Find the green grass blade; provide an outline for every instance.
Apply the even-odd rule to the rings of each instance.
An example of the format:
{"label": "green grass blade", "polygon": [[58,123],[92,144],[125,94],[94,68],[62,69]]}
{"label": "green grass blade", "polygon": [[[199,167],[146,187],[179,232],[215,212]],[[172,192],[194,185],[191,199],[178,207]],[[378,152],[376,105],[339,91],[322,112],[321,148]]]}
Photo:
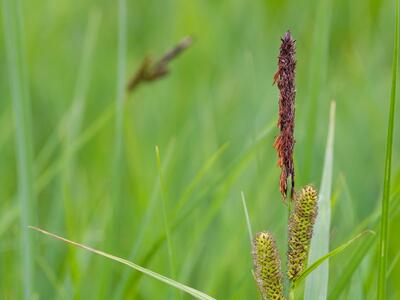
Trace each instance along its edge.
{"label": "green grass blade", "polygon": [[190,182],[188,186],[182,194],[174,211],[173,218],[178,214],[185,205],[196,188],[204,177],[225,152],[229,148],[229,143],[225,143],[220,147],[219,147],[215,153],[208,159],[202,167],[196,174],[192,181]]}
{"label": "green grass blade", "polygon": [[8,77],[10,78],[11,96],[13,104],[16,133],[16,151],[18,182],[18,194],[20,210],[20,233],[21,237],[22,273],[23,294],[25,299],[31,299],[34,284],[33,251],[30,238],[26,228],[30,221],[32,221],[32,214],[35,197],[33,189],[32,150],[30,127],[30,101],[28,88],[26,64],[23,53],[23,34],[21,10],[19,1],[15,1],[3,0],[2,4],[7,65],[8,69]]}
{"label": "green grass blade", "polygon": [[[67,139],[67,144],[69,148],[72,148],[70,143],[76,140],[75,134],[71,134],[71,130],[74,131],[79,132],[82,121],[83,113],[85,107],[90,78],[91,76],[90,71],[91,71],[94,48],[96,43],[98,30],[101,19],[101,13],[95,8],[93,8],[90,13],[88,22],[83,42],[81,62],[79,68],[73,100],[71,105],[67,113],[63,117],[56,128],[46,142],[38,154],[35,159],[34,166],[36,172],[41,172],[48,162],[51,156],[61,141]],[[64,127],[72,128],[65,133]],[[70,139],[72,135],[75,139]],[[62,135],[67,135],[66,138]]]}
{"label": "green grass blade", "polygon": [[396,1],[395,25],[394,48],[393,52],[392,75],[392,80],[389,115],[387,138],[386,152],[383,193],[381,213],[381,225],[380,229],[379,252],[378,285],[377,294],[377,299],[381,300],[385,299],[387,286],[386,282],[386,278],[388,254],[388,246],[389,238],[388,234],[389,216],[390,183],[391,179],[392,153],[393,143],[394,121],[395,108],[397,75],[398,57],[399,12],[399,0]]}
{"label": "green grass blade", "polygon": [[[133,260],[137,255],[141,246],[146,235],[147,230],[151,227],[149,223],[153,220],[155,211],[158,207],[159,182],[159,178],[157,178],[154,183],[151,195],[149,200],[142,220],[132,248],[129,256],[129,260]],[[129,277],[129,270],[125,270],[115,289],[113,293],[112,299],[123,299],[123,293],[126,287]],[[170,164],[172,155],[174,153],[175,145],[175,140],[171,141],[167,149],[165,157],[162,162],[161,170],[166,170]]]}
{"label": "green grass blade", "polygon": [[20,215],[20,206],[19,206],[15,204],[8,206],[3,209],[4,213],[3,212],[0,218],[0,239],[4,233],[12,226],[15,221]]}
{"label": "green grass blade", "polygon": [[[81,130],[81,125],[86,106],[86,101],[90,83],[91,75],[91,64],[95,47],[101,15],[97,10],[92,10],[89,16],[83,40],[82,56],[77,77],[76,86],[71,107],[66,115],[65,132],[65,136],[63,144],[63,153],[62,157],[63,161],[63,171],[61,174],[62,194],[64,213],[64,219],[68,235],[74,237],[76,233],[76,210],[78,203],[73,199],[75,182],[74,179],[76,171],[75,168],[75,152],[71,150],[71,145],[78,135]],[[67,255],[67,260],[69,264],[72,276],[73,286],[78,287],[79,267],[76,256],[76,249],[71,248]]]}
{"label": "green grass blade", "polygon": [[125,265],[130,267],[140,272],[156,279],[167,284],[187,293],[198,299],[209,300],[215,299],[211,297],[202,292],[178,282],[168,278],[162,275],[129,261],[101,251],[87,246],[67,239],[39,228],[33,226],[29,226],[29,228],[51,237],[60,240],[64,242],[86,250],[93,253],[107,258]]}
{"label": "green grass blade", "polygon": [[163,220],[164,230],[166,238],[168,254],[169,261],[171,274],[174,278],[175,275],[173,259],[173,255],[170,229],[167,216],[166,201],[166,191],[165,184],[162,173],[162,167],[159,148],[160,147],[156,146],[155,149],[157,165],[159,176],[161,194],[162,206],[162,210]]}
{"label": "green grass blade", "polygon": [[[325,156],[324,166],[320,190],[319,192],[318,213],[314,228],[314,232],[310,248],[309,262],[312,263],[316,262],[319,258],[325,256],[329,251],[330,229],[331,207],[331,189],[332,183],[333,161],[334,134],[335,128],[335,113],[336,105],[333,101],[330,108],[329,128]],[[306,279],[305,294],[305,299],[326,299],[327,295],[329,267],[328,261],[325,261],[316,272],[314,272]]]}
{"label": "green grass blade", "polygon": [[6,144],[9,138],[13,135],[14,131],[14,127],[10,126],[6,126],[12,123],[12,111],[11,106],[7,105],[7,107],[4,107],[3,110],[2,114],[0,118],[0,150]]}
{"label": "green grass blade", "polygon": [[[70,155],[77,151],[86,143],[91,139],[108,123],[112,120],[116,112],[115,105],[109,105],[102,113],[89,127],[82,131],[82,133],[70,146]],[[35,183],[35,189],[36,193],[40,193],[50,182],[57,174],[61,172],[63,166],[62,162],[64,158],[62,158],[51,164],[37,179]]]}
{"label": "green grass blade", "polygon": [[[115,201],[121,201],[121,181],[119,177],[123,174],[123,165],[122,161],[123,155],[123,128],[124,116],[125,82],[126,54],[127,41],[126,32],[127,23],[126,8],[126,0],[118,0],[118,45],[117,68],[116,96],[115,103],[116,110],[114,147],[112,167],[112,196]],[[118,211],[118,206],[116,206],[112,214],[112,223],[111,230],[118,230],[119,226],[122,225],[119,221],[120,211]],[[117,243],[114,240],[112,244]]]}
{"label": "green grass blade", "polygon": [[127,25],[127,9],[126,0],[118,0],[118,46],[117,69],[117,75],[116,106],[116,127],[115,146],[116,164],[120,163],[118,159],[122,150],[122,137],[123,115],[125,92],[125,79],[126,57],[127,39],[126,35]]}
{"label": "green grass blade", "polygon": [[370,230],[365,230],[367,231],[362,232],[345,243],[341,245],[322,257],[317,260],[312,264],[300,275],[296,281],[296,283],[298,283],[305,279],[308,275],[316,269],[323,263],[328,259],[342,252],[357,240],[367,234],[375,234],[375,232]]}
{"label": "green grass blade", "polygon": [[308,98],[306,120],[307,125],[306,129],[304,158],[301,165],[302,175],[306,181],[311,181],[310,177],[313,173],[313,167],[315,166],[314,157],[315,137],[319,120],[318,113],[319,102],[322,92],[321,86],[322,88],[325,84],[329,58],[329,49],[331,9],[331,0],[323,0],[318,2],[318,6],[316,12],[314,27],[312,51],[313,51],[309,69],[309,77]]}
{"label": "green grass blade", "polygon": [[387,273],[387,279],[388,279],[399,262],[400,260],[400,252],[398,252],[395,257],[392,261],[391,265],[389,267]]}
{"label": "green grass blade", "polygon": [[[225,152],[229,145],[228,143],[224,143],[207,159],[190,182],[180,198],[174,210],[168,217],[168,219],[174,222],[171,227],[172,232],[178,228],[180,224],[185,218],[179,215],[179,213],[185,206],[187,202],[204,177],[211,172],[216,162],[220,160],[221,156]],[[145,229],[148,225],[150,220],[153,216],[154,210],[156,203],[156,195],[154,194],[151,198],[149,206],[149,211],[147,211],[142,224],[142,229],[139,234],[138,239],[136,239],[135,245],[130,257],[135,257],[142,240]],[[165,229],[161,236],[156,241],[146,257],[145,262],[149,261],[166,238]],[[121,299],[122,289],[125,288],[127,280],[125,273],[123,281],[119,283],[117,290],[115,293],[113,298],[117,299]],[[163,166],[161,170],[165,169],[167,165],[166,162],[170,160],[173,150],[174,149],[170,148],[166,157],[163,161]]]}
{"label": "green grass blade", "polygon": [[[114,103],[115,110],[114,131],[114,137],[112,141],[112,145],[113,149],[110,158],[110,172],[111,176],[110,185],[110,193],[109,195],[110,203],[115,203],[109,207],[110,212],[109,217],[106,223],[105,235],[109,237],[106,242],[110,251],[116,251],[121,248],[121,240],[114,233],[124,226],[123,222],[124,210],[124,194],[122,190],[122,185],[121,176],[125,176],[125,166],[123,163],[124,151],[124,139],[123,134],[125,106],[125,84],[127,41],[127,5],[126,0],[118,0],[116,5],[117,9],[117,53],[116,88],[116,93]],[[101,297],[109,298],[113,284],[107,284],[114,280],[108,267],[105,267],[102,274],[100,292]]]}
{"label": "green grass blade", "polygon": [[[328,300],[334,300],[339,299],[343,292],[350,283],[354,273],[358,269],[360,264],[369,251],[375,251],[375,242],[378,238],[374,236],[369,238],[367,242],[361,245],[357,245],[357,247],[353,254],[348,260],[348,262],[345,266],[341,271],[341,275],[339,279],[335,282],[332,288],[329,293]],[[378,224],[379,225],[380,212],[379,208],[370,214],[367,218],[356,227],[356,232],[367,226],[377,231],[379,230]],[[400,197],[397,197],[397,193],[400,191],[397,191],[391,195],[390,219],[392,219],[400,206]],[[390,267],[388,272],[390,272]]]}
{"label": "green grass blade", "polygon": [[253,241],[253,236],[251,224],[249,214],[247,208],[245,196],[243,191],[241,191],[241,195],[242,203],[245,215],[248,232],[250,241],[250,245],[252,245]]}

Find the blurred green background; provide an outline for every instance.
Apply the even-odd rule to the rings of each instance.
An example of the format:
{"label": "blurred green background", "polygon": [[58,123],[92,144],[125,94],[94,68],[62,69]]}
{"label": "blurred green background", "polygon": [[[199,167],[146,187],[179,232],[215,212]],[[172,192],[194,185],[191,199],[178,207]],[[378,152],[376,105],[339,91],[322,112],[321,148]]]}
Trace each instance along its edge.
{"label": "blurred green background", "polygon": [[[278,90],[271,82],[276,69],[281,35],[289,28],[297,42],[297,60],[296,137],[295,158],[298,187],[308,183],[320,184],[326,139],[330,100],[336,100],[337,106],[332,208],[331,243],[332,249],[365,228],[378,229],[371,219],[380,208],[390,86],[394,20],[394,1],[368,0],[239,1],[153,0],[126,1],[126,55],[118,50],[118,24],[121,20],[117,1],[22,0],[20,8],[22,27],[20,48],[28,76],[24,80],[30,95],[31,117],[26,117],[32,149],[33,191],[27,213],[29,223],[130,260],[221,299],[257,299],[257,290],[250,271],[252,267],[249,241],[240,194],[244,191],[254,231],[271,230],[276,237],[283,261],[285,256],[286,232],[286,209],[279,195],[277,158],[272,146],[276,133]],[[126,267],[29,231],[34,251],[33,299],[188,299],[186,295]],[[13,81],[7,69],[5,19],[17,20],[4,9],[5,0],[2,7],[0,41],[0,298],[5,299],[22,299],[24,287],[21,251],[21,209],[17,196],[18,187],[16,129],[21,124],[15,120],[10,85]],[[359,241],[355,246],[330,261],[329,293],[336,299],[374,299],[376,292],[377,250],[376,240],[342,286],[337,285],[365,241]],[[170,76],[157,82],[142,85],[126,99],[122,114],[114,114],[118,87],[124,84],[118,74],[118,56],[124,67],[119,69],[124,81],[132,75],[146,55],[158,58],[187,34],[196,38],[193,46],[172,64]],[[397,229],[400,224],[400,214],[395,210],[390,221],[391,232],[388,289],[389,299],[400,299],[400,264],[393,264],[400,247]],[[396,111],[392,201],[399,198],[400,181],[399,106]],[[171,256],[168,251],[163,219],[163,198],[171,237]],[[156,144],[160,149],[162,189],[155,152]]]}

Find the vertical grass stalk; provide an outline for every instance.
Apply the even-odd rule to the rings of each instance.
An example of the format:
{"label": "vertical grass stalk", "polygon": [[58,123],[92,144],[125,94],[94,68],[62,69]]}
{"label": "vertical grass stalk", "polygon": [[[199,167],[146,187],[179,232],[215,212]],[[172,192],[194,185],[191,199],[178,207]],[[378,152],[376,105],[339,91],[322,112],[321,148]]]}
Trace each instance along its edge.
{"label": "vertical grass stalk", "polygon": [[3,17],[7,64],[11,90],[11,96],[13,104],[16,135],[16,151],[18,182],[18,196],[21,215],[20,220],[21,248],[22,258],[22,279],[24,299],[31,299],[34,284],[33,249],[27,228],[32,221],[32,214],[35,198],[33,187],[32,152],[30,114],[30,100],[27,80],[27,66],[24,55],[23,43],[22,20],[19,0],[3,0]]}
{"label": "vertical grass stalk", "polygon": [[[331,102],[328,134],[325,154],[323,171],[320,189],[318,207],[318,215],[314,227],[314,232],[310,247],[309,264],[313,263],[325,255],[329,252],[330,230],[331,208],[331,198],[332,178],[333,168],[334,146],[335,124],[335,114],[336,106],[335,102]],[[309,275],[306,281],[305,292],[305,299],[326,299],[329,279],[329,261],[327,260],[316,270]]]}
{"label": "vertical grass stalk", "polygon": [[[122,161],[123,153],[123,131],[124,109],[125,95],[126,52],[126,36],[127,18],[126,13],[127,9],[126,0],[118,0],[118,18],[117,61],[116,88],[116,97],[114,106],[115,110],[110,110],[110,118],[115,111],[115,128],[112,157],[110,169],[111,178],[110,183],[110,199],[111,207],[106,226],[108,245],[110,249],[118,249],[121,241],[115,233],[119,231],[123,228],[122,219],[122,215],[123,209],[121,188],[122,190],[121,178],[124,178],[123,174],[123,165]],[[110,293],[112,277],[108,269],[102,273],[103,278],[102,297],[108,298]],[[106,110],[104,114],[108,112]],[[100,118],[104,116],[102,114]]]}
{"label": "vertical grass stalk", "polygon": [[241,196],[244,213],[245,215],[247,228],[250,240],[250,244],[252,245],[253,241],[253,236],[251,224],[249,215],[246,202],[246,199],[243,191],[241,191]]}
{"label": "vertical grass stalk", "polygon": [[399,0],[396,0],[395,25],[394,48],[393,52],[392,73],[392,80],[390,102],[389,118],[388,123],[387,139],[385,165],[384,178],[383,194],[381,210],[380,243],[379,241],[379,257],[378,280],[377,300],[383,300],[386,296],[386,278],[388,254],[388,245],[389,239],[388,235],[389,219],[389,210],[390,188],[391,175],[392,155],[393,141],[394,121],[396,94],[397,73],[398,59],[398,46],[399,24]]}
{"label": "vertical grass stalk", "polygon": [[[63,200],[64,206],[65,223],[67,230],[68,236],[74,237],[75,233],[75,225],[77,217],[73,201],[74,197],[73,190],[73,181],[75,170],[75,152],[71,146],[77,138],[81,130],[81,125],[86,105],[86,99],[90,81],[91,73],[91,63],[98,30],[100,23],[100,14],[97,10],[93,10],[90,14],[88,20],[83,41],[82,56],[76,83],[76,87],[71,107],[66,116],[65,131],[65,137],[63,158],[62,179]],[[68,252],[68,261],[71,267],[72,277],[74,286],[78,284],[79,272],[79,266],[76,259],[75,250],[71,248]]]}
{"label": "vertical grass stalk", "polygon": [[331,0],[321,0],[318,4],[318,8],[316,12],[314,34],[312,47],[313,51],[311,62],[310,61],[309,86],[306,119],[307,124],[305,132],[306,132],[305,141],[304,145],[305,149],[303,159],[300,167],[302,171],[302,176],[306,182],[310,182],[314,164],[313,158],[314,158],[315,137],[318,121],[318,104],[321,93],[321,86],[324,86],[328,65],[328,51],[330,31]]}
{"label": "vertical grass stalk", "polygon": [[166,191],[164,181],[162,174],[162,167],[159,149],[157,145],[155,148],[157,164],[158,171],[159,173],[160,187],[162,202],[162,211],[164,228],[167,244],[167,248],[170,268],[171,276],[175,278],[175,273],[173,259],[172,245],[170,229],[167,216],[166,205]]}
{"label": "vertical grass stalk", "polygon": [[119,179],[121,167],[123,135],[123,120],[124,110],[125,88],[125,79],[126,57],[126,0],[118,0],[118,47],[117,70],[117,79],[116,102],[115,104],[116,108],[115,133],[114,150],[114,158],[113,167],[114,179],[112,183],[114,191],[113,195],[118,202],[120,199],[120,186]]}

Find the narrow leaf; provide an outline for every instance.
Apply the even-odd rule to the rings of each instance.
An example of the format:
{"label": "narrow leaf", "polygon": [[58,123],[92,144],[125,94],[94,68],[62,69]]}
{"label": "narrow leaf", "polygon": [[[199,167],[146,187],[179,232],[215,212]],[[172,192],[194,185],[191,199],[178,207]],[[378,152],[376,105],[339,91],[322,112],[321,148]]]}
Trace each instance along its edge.
{"label": "narrow leaf", "polygon": [[[318,203],[318,215],[314,227],[314,232],[310,248],[309,263],[314,263],[321,257],[325,256],[329,251],[330,229],[331,207],[330,205],[332,180],[333,162],[334,133],[335,125],[335,111],[336,105],[334,101],[332,101],[330,109],[329,129],[328,134],[323,172]],[[305,299],[326,299],[327,295],[329,268],[328,261],[324,261],[320,267],[307,278],[305,289]]]}
{"label": "narrow leaf", "polygon": [[167,216],[166,205],[166,190],[164,181],[162,173],[162,167],[159,148],[158,146],[155,146],[156,159],[157,163],[157,167],[159,175],[160,186],[162,207],[162,213],[164,229],[166,237],[167,247],[171,274],[170,275],[174,277],[175,275],[173,259],[173,255],[170,228]]}
{"label": "narrow leaf", "polygon": [[375,234],[375,232],[370,230],[366,230],[357,235],[348,241],[317,260],[311,265],[300,275],[296,281],[296,283],[298,283],[308,276],[308,275],[316,269],[323,263],[328,259],[342,252],[357,240],[367,234]]}
{"label": "narrow leaf", "polygon": [[128,266],[134,269],[158,280],[176,288],[185,292],[193,296],[198,299],[213,300],[214,298],[205,294],[204,293],[185,285],[155,272],[140,266],[134,263],[124,259],[87,246],[67,239],[34,226],[28,226],[28,228],[32,229],[41,233],[75,246],[104,257]]}
{"label": "narrow leaf", "polygon": [[379,258],[378,281],[378,285],[377,300],[383,300],[386,296],[387,282],[386,277],[387,271],[388,249],[389,235],[388,237],[389,215],[390,185],[391,177],[392,154],[393,142],[394,122],[396,91],[398,56],[399,12],[399,0],[396,1],[395,25],[394,48],[393,52],[392,73],[392,80],[388,126],[386,150],[385,167],[384,175],[383,196],[381,210],[380,241],[379,239]]}
{"label": "narrow leaf", "polygon": [[244,211],[245,215],[248,232],[250,241],[251,246],[253,242],[253,236],[250,219],[247,208],[245,196],[243,191],[241,191],[241,197]]}
{"label": "narrow leaf", "polygon": [[20,251],[22,255],[21,265],[22,267],[20,284],[24,299],[31,299],[34,287],[35,273],[33,257],[33,249],[30,238],[25,229],[34,216],[34,212],[35,194],[33,188],[33,176],[32,149],[33,147],[31,130],[32,126],[31,122],[30,99],[28,84],[28,75],[24,41],[23,19],[20,1],[3,0],[2,5],[5,46],[5,51],[7,66],[7,73],[4,77],[9,79],[10,87],[10,91],[14,112],[17,172],[17,196],[19,201],[20,219],[20,227],[18,233],[21,239],[20,247]]}

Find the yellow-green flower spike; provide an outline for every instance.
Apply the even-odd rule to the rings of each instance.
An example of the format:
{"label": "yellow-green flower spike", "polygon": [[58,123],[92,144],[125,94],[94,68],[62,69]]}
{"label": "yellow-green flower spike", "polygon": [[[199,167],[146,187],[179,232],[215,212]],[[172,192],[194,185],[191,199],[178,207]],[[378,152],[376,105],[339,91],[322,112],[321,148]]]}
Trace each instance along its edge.
{"label": "yellow-green flower spike", "polygon": [[296,197],[295,202],[295,206],[292,212],[289,220],[288,247],[288,261],[287,274],[289,279],[293,281],[297,279],[300,274],[305,270],[307,262],[310,244],[313,231],[313,227],[317,213],[317,191],[313,186],[309,185],[302,189],[300,193]]}
{"label": "yellow-green flower spike", "polygon": [[272,236],[269,232],[259,232],[255,237],[253,241],[253,248],[252,255],[253,253],[254,272],[255,278],[261,294],[264,300],[284,300],[281,268],[281,264],[275,242]]}

